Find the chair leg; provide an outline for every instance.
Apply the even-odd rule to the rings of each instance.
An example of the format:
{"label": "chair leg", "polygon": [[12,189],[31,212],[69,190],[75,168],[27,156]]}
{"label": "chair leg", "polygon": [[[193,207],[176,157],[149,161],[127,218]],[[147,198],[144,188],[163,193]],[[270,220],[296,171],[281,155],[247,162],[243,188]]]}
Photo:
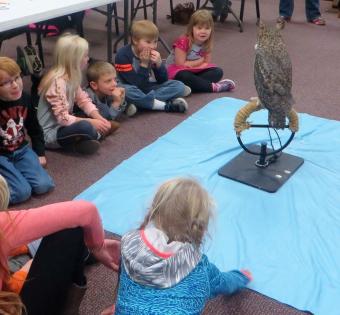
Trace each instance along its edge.
{"label": "chair leg", "polygon": [[72,19],[74,19],[74,23],[76,28],[77,33],[82,37],[84,37],[83,21],[85,13],[85,11],[74,14],[73,17],[71,14]]}
{"label": "chair leg", "polygon": [[228,11],[232,14],[237,22],[240,29],[240,32],[243,32],[243,27],[242,22],[231,8],[229,4],[226,6],[228,7]]}
{"label": "chair leg", "polygon": [[256,10],[257,20],[259,23],[260,17],[260,11],[259,4],[259,0],[255,0],[256,4]]}
{"label": "chair leg", "polygon": [[138,0],[137,4],[136,6],[132,5],[134,4],[134,0],[132,0],[131,3],[131,23],[134,20],[137,14],[137,12],[139,8],[141,1],[142,0]]}
{"label": "chair leg", "polygon": [[153,19],[153,23],[157,25],[157,1],[159,0],[152,0],[152,9]]}
{"label": "chair leg", "polygon": [[25,32],[26,36],[27,44],[28,46],[32,46],[32,43],[31,34],[29,30],[29,29]]}
{"label": "chair leg", "polygon": [[174,24],[174,11],[173,4],[173,0],[170,0],[170,13],[171,23]]}
{"label": "chair leg", "polygon": [[196,9],[197,11],[200,7],[200,0],[197,0],[196,3]]}
{"label": "chair leg", "polygon": [[115,18],[115,25],[116,35],[118,36],[120,32],[119,31],[119,26],[117,17],[118,15],[117,7],[116,3],[113,3],[113,11]]}
{"label": "chair leg", "polygon": [[42,63],[43,67],[45,67],[44,60],[43,52],[42,41],[42,35],[43,29],[42,31],[43,25],[39,25],[39,27],[37,23],[37,31],[36,44],[38,47],[38,51],[39,57]]}
{"label": "chair leg", "polygon": [[[207,7],[209,0],[205,0],[205,1],[202,6],[198,7],[202,9]],[[200,5],[200,1],[198,1],[198,5]]]}
{"label": "chair leg", "polygon": [[143,7],[144,15],[144,19],[147,19],[147,5],[146,0],[143,0]]}
{"label": "chair leg", "polygon": [[240,15],[240,17],[239,17],[242,22],[243,20],[244,10],[245,0],[241,0]]}

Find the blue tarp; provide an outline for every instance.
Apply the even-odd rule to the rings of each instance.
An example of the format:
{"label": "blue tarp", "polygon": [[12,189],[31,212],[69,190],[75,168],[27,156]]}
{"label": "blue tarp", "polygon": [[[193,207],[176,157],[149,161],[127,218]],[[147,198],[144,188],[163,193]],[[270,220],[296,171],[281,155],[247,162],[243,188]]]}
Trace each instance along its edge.
{"label": "blue tarp", "polygon": [[[209,228],[209,235],[204,246],[204,250],[212,261],[222,270],[246,268],[252,271],[255,280],[249,286],[253,289],[289,305],[321,315],[340,315],[340,133],[340,122],[324,119],[306,114],[299,114],[300,128],[294,139],[285,152],[302,158],[306,161],[291,178],[276,193],[271,194],[237,182],[221,177],[217,173],[219,168],[242,151],[236,139],[233,127],[233,121],[236,113],[246,102],[231,98],[219,98],[210,103],[169,132],[122,163],[78,196],[77,199],[84,199],[94,202],[99,209],[105,229],[121,235],[139,226],[155,191],[160,183],[169,178],[188,175],[196,177],[216,200],[216,215]],[[246,144],[255,143],[269,139],[267,131],[261,128],[243,132]],[[267,123],[267,111],[261,111],[250,116],[253,123]],[[289,133],[285,131],[282,135],[283,142]]]}

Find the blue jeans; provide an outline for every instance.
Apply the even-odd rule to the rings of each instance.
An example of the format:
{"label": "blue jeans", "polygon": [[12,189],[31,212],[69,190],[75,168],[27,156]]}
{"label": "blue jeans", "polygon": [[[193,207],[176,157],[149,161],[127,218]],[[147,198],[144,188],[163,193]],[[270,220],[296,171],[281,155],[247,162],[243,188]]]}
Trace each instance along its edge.
{"label": "blue jeans", "polygon": [[[320,5],[319,0],[305,0],[305,9],[306,17],[308,21],[311,21],[321,16],[320,9],[319,10]],[[279,11],[281,16],[287,17],[291,17],[293,13],[294,7],[294,0],[280,0]]]}
{"label": "blue jeans", "polygon": [[65,127],[60,127],[57,132],[57,141],[59,145],[65,148],[69,148],[77,142],[88,140],[98,140],[98,134],[95,128],[91,124],[91,123],[85,120],[82,120]]}
{"label": "blue jeans", "polygon": [[0,174],[6,179],[10,192],[10,204],[14,204],[22,202],[30,198],[31,194],[43,194],[55,187],[54,183],[52,179],[40,164],[38,157],[35,152],[31,149],[29,145],[27,145],[17,150],[12,153],[0,156]]}
{"label": "blue jeans", "polygon": [[137,87],[133,85],[125,84],[121,84],[119,85],[125,88],[126,98],[126,102],[134,104],[138,108],[148,109],[152,109],[153,105],[155,99],[166,102],[175,98],[183,96],[185,88],[184,84],[182,82],[175,80],[169,80],[161,84],[155,84],[150,92],[146,94]]}

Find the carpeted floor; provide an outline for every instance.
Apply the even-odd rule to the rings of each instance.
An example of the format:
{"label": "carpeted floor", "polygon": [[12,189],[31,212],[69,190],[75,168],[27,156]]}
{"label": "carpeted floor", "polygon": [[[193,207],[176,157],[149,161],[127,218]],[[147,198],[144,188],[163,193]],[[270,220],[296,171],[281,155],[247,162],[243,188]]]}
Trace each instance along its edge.
{"label": "carpeted floor", "polygon": [[[91,157],[82,157],[51,151],[47,152],[48,170],[55,180],[56,189],[48,195],[33,198],[16,208],[26,208],[59,201],[72,199],[90,185],[95,182],[118,164],[158,138],[214,98],[224,96],[230,96],[246,100],[256,95],[253,80],[253,67],[254,45],[256,38],[256,15],[253,1],[246,1],[244,21],[244,32],[240,33],[236,24],[230,16],[224,24],[216,24],[213,60],[224,69],[225,76],[236,80],[237,88],[233,93],[215,94],[196,94],[188,98],[190,108],[186,115],[155,112],[143,112],[130,119],[124,118],[120,130],[115,134],[104,141],[99,152]],[[331,1],[321,1],[321,11],[327,22],[325,28],[306,23],[304,15],[304,1],[295,1],[295,10],[292,23],[288,24],[283,33],[293,64],[293,93],[296,103],[295,108],[299,111],[322,117],[340,120],[340,110],[339,103],[340,97],[338,64],[339,52],[340,19],[330,10]],[[251,291],[246,291],[232,297],[219,299],[208,306],[205,314],[294,314],[298,311]],[[89,287],[81,311],[81,315],[90,315],[97,314],[109,304],[114,293],[115,275],[102,267],[92,267],[89,271]],[[105,18],[91,10],[86,17],[84,25],[86,38],[90,41],[90,55],[98,59],[106,57]],[[161,35],[168,44],[185,31],[185,26],[173,25],[165,18],[169,11],[168,1],[159,1],[158,23]],[[260,0],[261,14],[264,21],[273,24],[278,14],[278,1],[274,0]],[[25,39],[21,36],[3,43],[1,54],[15,57],[15,46],[25,44]],[[51,65],[51,59],[55,38],[46,38],[43,42],[47,66]],[[233,0],[233,7],[238,13],[240,0]],[[160,44],[161,55],[166,58],[166,53]]]}

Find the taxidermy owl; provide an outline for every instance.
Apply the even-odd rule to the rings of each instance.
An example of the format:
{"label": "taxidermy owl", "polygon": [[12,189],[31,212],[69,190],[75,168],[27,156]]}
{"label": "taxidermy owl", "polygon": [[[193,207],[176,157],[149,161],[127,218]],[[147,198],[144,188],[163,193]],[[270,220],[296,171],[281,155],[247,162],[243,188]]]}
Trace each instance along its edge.
{"label": "taxidermy owl", "polygon": [[278,29],[273,29],[266,27],[261,21],[258,30],[257,43],[255,47],[255,55],[254,74],[255,84],[259,100],[262,106],[268,110],[268,122],[271,127],[278,129],[282,129],[285,127],[287,114],[291,111],[293,103],[293,98],[291,93],[292,83],[292,65],[285,45]]}

